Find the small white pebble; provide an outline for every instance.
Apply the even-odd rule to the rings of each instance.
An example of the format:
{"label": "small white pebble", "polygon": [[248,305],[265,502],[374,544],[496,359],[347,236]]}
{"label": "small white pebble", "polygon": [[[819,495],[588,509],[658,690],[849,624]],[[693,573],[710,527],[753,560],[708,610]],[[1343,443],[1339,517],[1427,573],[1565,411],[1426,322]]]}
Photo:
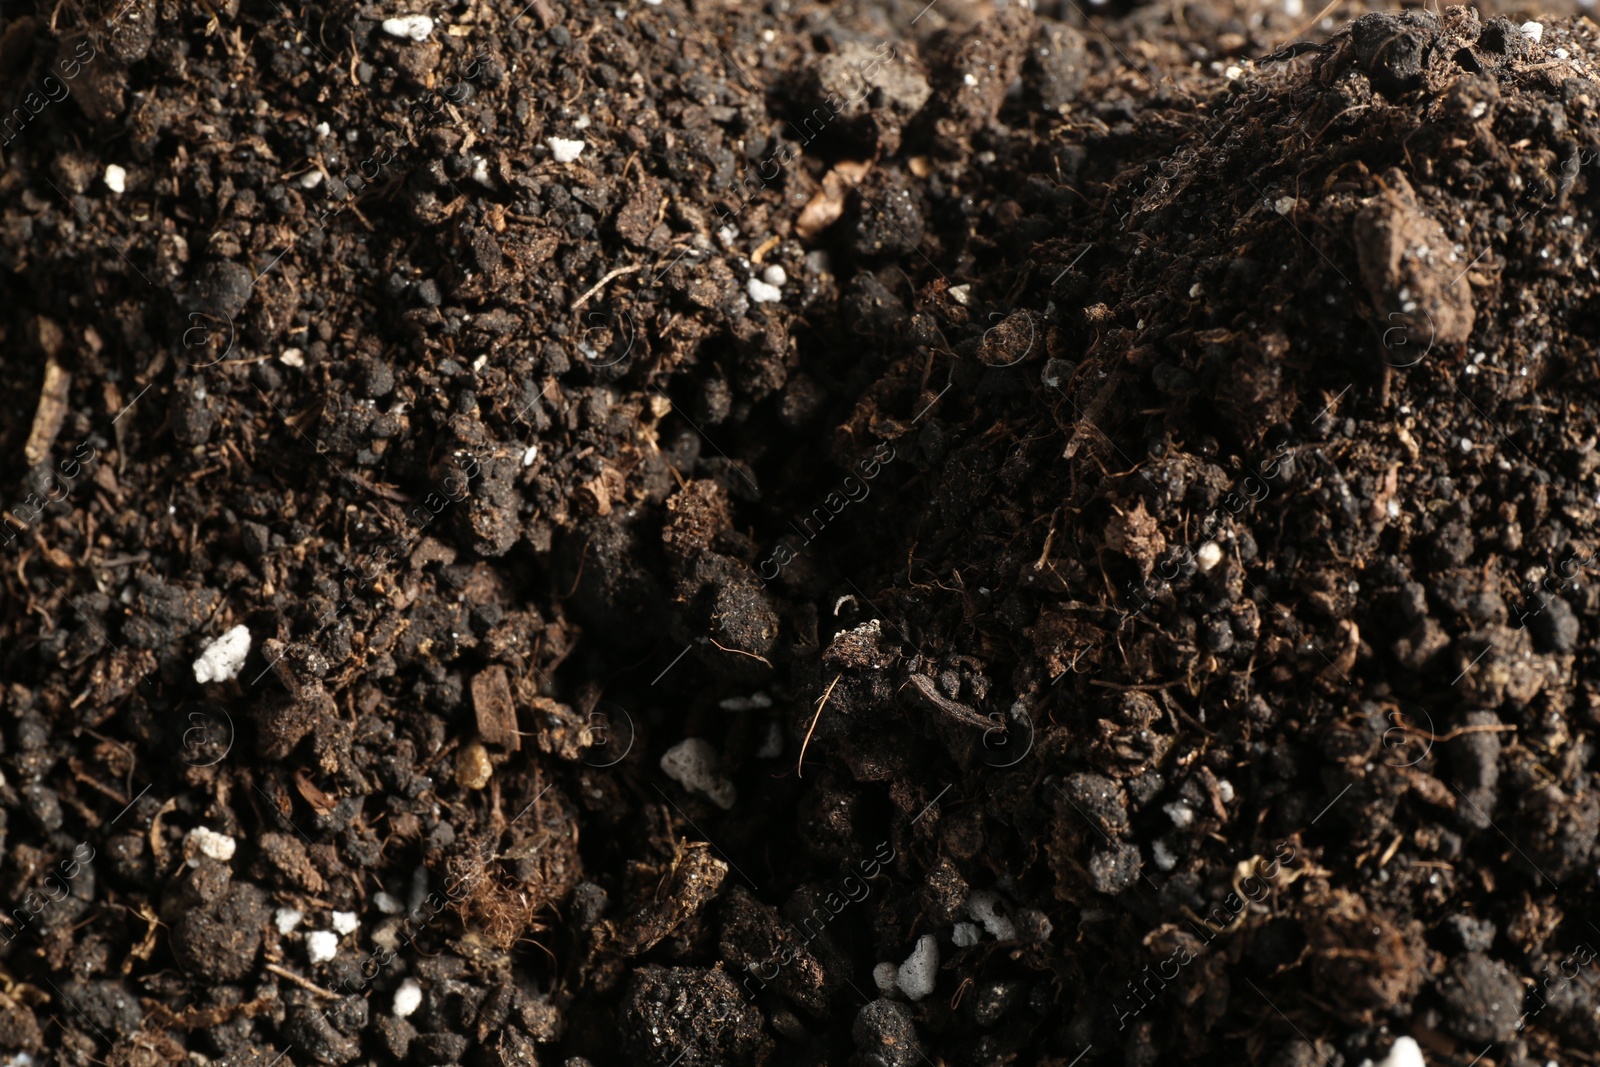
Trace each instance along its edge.
{"label": "small white pebble", "polygon": [[874,967],[873,974],[873,979],[880,993],[887,996],[895,992],[898,987],[896,982],[897,966],[891,962],[881,962]]}
{"label": "small white pebble", "polygon": [[206,646],[193,666],[196,681],[203,684],[215,681],[225,681],[235,679],[242,669],[251,647],[252,641],[249,628],[242,624],[232,628]]}
{"label": "small white pebble", "polygon": [[1201,282],[1196,282],[1191,287],[1189,291],[1189,296],[1191,299],[1200,297],[1203,292],[1203,288]]}
{"label": "small white pebble", "polygon": [[393,1013],[395,1017],[404,1019],[413,1014],[421,1004],[423,992],[419,983],[414,978],[406,978],[401,983],[394,994],[393,1007]]}
{"label": "small white pebble", "polygon": [[359,918],[355,912],[336,911],[332,913],[332,925],[335,931],[342,935],[353,933],[359,926]]}
{"label": "small white pebble", "polygon": [[1543,26],[1540,22],[1530,21],[1521,25],[1520,29],[1523,34],[1533,41],[1537,42],[1542,39]]}
{"label": "small white pebble", "polygon": [[[226,862],[232,859],[236,851],[236,842],[232,837],[217,833],[204,826],[198,826],[187,834],[186,841],[193,844],[200,853],[219,862]],[[198,861],[190,859],[191,866],[198,866]]]}
{"label": "small white pebble", "polygon": [[574,128],[581,130],[589,128],[592,124],[592,121],[588,115],[580,115],[574,122]]}
{"label": "small white pebble", "polygon": [[1222,548],[1214,541],[1207,541],[1196,553],[1196,562],[1202,572],[1208,572],[1220,563],[1223,557]]}
{"label": "small white pebble", "polygon": [[1180,801],[1170,803],[1163,806],[1163,810],[1172,820],[1175,826],[1180,829],[1185,828],[1192,824],[1195,818],[1194,813],[1185,803]]}
{"label": "small white pebble", "polygon": [[276,927],[281,935],[288,935],[299,925],[304,916],[302,910],[291,908],[278,908],[274,919]]}
{"label": "small white pebble", "polygon": [[1152,854],[1156,864],[1162,871],[1171,871],[1176,865],[1178,861],[1176,856],[1164,840],[1157,839],[1152,845]]}
{"label": "small white pebble", "polygon": [[426,40],[432,33],[435,23],[431,17],[424,15],[408,15],[384,20],[381,27],[384,32],[399,38],[407,38],[418,42]]}
{"label": "small white pebble", "polygon": [[114,193],[119,195],[125,192],[126,186],[126,170],[118,164],[110,164],[105,168],[103,179],[107,187]]}
{"label": "small white pebble", "polygon": [[304,355],[302,349],[292,347],[284,350],[281,354],[279,358],[281,362],[290,367],[299,369],[305,367]]}
{"label": "small white pebble", "polygon": [[312,169],[301,175],[297,180],[297,184],[302,188],[307,190],[316,188],[323,180],[323,174],[321,170],[317,169]]}
{"label": "small white pebble", "polygon": [[546,139],[546,145],[550,150],[555,161],[563,164],[572,162],[579,158],[586,146],[586,142],[582,140],[571,140],[558,137],[551,137]]}
{"label": "small white pebble", "polygon": [[1273,205],[1276,212],[1282,215],[1287,215],[1294,209],[1297,203],[1297,197],[1285,196],[1278,199]]}
{"label": "small white pebble", "polygon": [[1236,791],[1231,781],[1225,778],[1220,778],[1217,783],[1218,787],[1218,794],[1223,803],[1230,803],[1235,799]]}
{"label": "small white pebble", "polygon": [[1243,69],[1235,65],[1236,66],[1229,66],[1225,71],[1225,77],[1230,81],[1239,79],[1244,73]]}
{"label": "small white pebble", "polygon": [[538,454],[538,444],[536,443],[527,448],[524,452],[522,458],[522,466],[527,467],[532,465]]}
{"label": "small white pebble", "polygon": [[963,285],[954,286],[949,289],[949,293],[952,299],[958,304],[964,307],[969,305],[971,284],[961,284]]}
{"label": "small white pebble", "polygon": [[968,947],[978,944],[980,940],[979,928],[975,924],[968,922],[957,922],[954,926],[952,932],[952,939],[957,947]]}
{"label": "small white pebble", "polygon": [[305,939],[309,962],[314,965],[332,960],[337,953],[338,945],[338,935],[331,931],[320,930],[308,933]]}
{"label": "small white pebble", "polygon": [[404,911],[404,904],[399,899],[384,891],[380,891],[372,897],[375,907],[382,913],[388,915],[396,915]]}
{"label": "small white pebble", "polygon": [[779,287],[783,286],[787,280],[787,274],[782,266],[774,264],[766,267],[762,275],[764,281],[771,285]]}
{"label": "small white pebble", "polygon": [[776,286],[752,277],[747,284],[747,290],[750,297],[756,303],[776,302],[782,300],[782,290]]}
{"label": "small white pebble", "polygon": [[487,160],[481,157],[474,157],[474,164],[471,173],[472,180],[482,185],[488,186],[492,184]]}
{"label": "small white pebble", "polygon": [[1565,48],[1556,48],[1554,54],[1559,60],[1565,60],[1569,58],[1569,54]]}
{"label": "small white pebble", "polygon": [[933,992],[936,985],[939,958],[937,940],[932,934],[921,936],[911,954],[896,971],[896,983],[904,994],[913,1001],[921,1000]]}
{"label": "small white pebble", "polygon": [[318,135],[324,137],[328,136],[331,132],[331,128],[327,122],[321,122],[316,125],[315,130]]}
{"label": "small white pebble", "polygon": [[1459,439],[1458,446],[1463,453],[1470,453],[1474,447],[1474,443],[1469,438],[1463,437]]}

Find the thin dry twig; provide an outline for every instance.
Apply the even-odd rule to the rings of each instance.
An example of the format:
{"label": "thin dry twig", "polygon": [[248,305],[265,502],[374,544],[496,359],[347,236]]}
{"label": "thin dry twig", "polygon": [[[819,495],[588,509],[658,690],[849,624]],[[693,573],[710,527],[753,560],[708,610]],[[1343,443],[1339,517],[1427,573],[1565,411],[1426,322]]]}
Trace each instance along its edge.
{"label": "thin dry twig", "polygon": [[837,684],[842,678],[842,671],[830,684],[823,696],[818,702],[818,706],[801,748],[797,765],[797,777],[803,777],[803,762],[805,753],[823,709]]}

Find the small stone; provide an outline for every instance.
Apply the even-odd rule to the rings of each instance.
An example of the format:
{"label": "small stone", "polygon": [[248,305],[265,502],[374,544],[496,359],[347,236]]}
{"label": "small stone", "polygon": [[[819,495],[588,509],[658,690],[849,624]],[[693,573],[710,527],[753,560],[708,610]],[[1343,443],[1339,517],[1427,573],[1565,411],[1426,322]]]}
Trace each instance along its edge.
{"label": "small stone", "polygon": [[404,903],[384,890],[374,894],[373,903],[381,913],[388,915],[397,915],[404,911]]}
{"label": "small stone", "polygon": [[879,963],[874,967],[873,974],[874,982],[880,992],[886,996],[893,994],[898,988],[896,981],[897,965],[888,961]]}
{"label": "small stone", "polygon": [[1520,27],[1521,32],[1532,41],[1537,42],[1542,39],[1543,26],[1538,22],[1530,21],[1522,24]]}
{"label": "small stone", "polygon": [[959,922],[954,925],[952,932],[952,940],[957,947],[970,947],[979,943],[981,937],[979,929],[975,924],[968,922]]}
{"label": "small stone", "polygon": [[481,742],[471,741],[464,745],[458,750],[455,763],[455,779],[458,786],[472,790],[481,790],[488,784],[493,774],[493,765],[489,758],[487,750]]}
{"label": "small stone", "polygon": [[118,164],[110,164],[105,168],[103,179],[107,187],[115,194],[121,195],[126,190],[126,170]]}
{"label": "small stone", "polygon": [[1214,541],[1207,541],[1196,553],[1196,561],[1199,568],[1202,572],[1208,572],[1220,563],[1223,557],[1222,548]]}
{"label": "small stone", "polygon": [[903,1005],[889,999],[880,999],[864,1005],[858,1014],[852,1028],[852,1037],[865,1062],[880,1064],[884,1067],[909,1067],[920,1062],[921,1053],[917,1046],[915,1025],[908,1011]]}
{"label": "small stone", "polygon": [[384,32],[399,38],[406,38],[419,42],[426,40],[431,35],[435,24],[430,16],[413,14],[384,20],[380,26]]}
{"label": "small stone", "polygon": [[763,272],[762,279],[772,286],[781,287],[787,282],[787,274],[783,267],[779,265],[774,264],[766,267]]}

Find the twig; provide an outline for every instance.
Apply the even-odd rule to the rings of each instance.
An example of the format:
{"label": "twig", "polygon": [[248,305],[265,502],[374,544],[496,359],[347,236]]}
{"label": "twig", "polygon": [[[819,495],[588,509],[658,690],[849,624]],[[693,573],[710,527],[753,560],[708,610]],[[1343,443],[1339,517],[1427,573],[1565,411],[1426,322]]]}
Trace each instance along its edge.
{"label": "twig", "polygon": [[803,763],[804,755],[821,714],[836,685],[842,677],[842,671],[835,678],[818,702],[818,706],[801,748],[797,765],[797,777],[803,777]]}
{"label": "twig", "polygon": [[631,266],[619,268],[606,274],[589,290],[576,299],[572,306],[573,311],[580,309],[610,281],[620,276],[636,272],[644,268],[643,263]]}
{"label": "twig", "polygon": [[724,651],[737,654],[745,655],[755,659],[770,667],[772,666],[768,660],[757,654],[746,651],[720,645],[714,638],[708,638],[713,645]]}
{"label": "twig", "polygon": [[264,968],[270,972],[292,981],[316,995],[328,999],[343,999],[339,994],[333,993],[318,986],[306,979],[274,963],[267,963]]}

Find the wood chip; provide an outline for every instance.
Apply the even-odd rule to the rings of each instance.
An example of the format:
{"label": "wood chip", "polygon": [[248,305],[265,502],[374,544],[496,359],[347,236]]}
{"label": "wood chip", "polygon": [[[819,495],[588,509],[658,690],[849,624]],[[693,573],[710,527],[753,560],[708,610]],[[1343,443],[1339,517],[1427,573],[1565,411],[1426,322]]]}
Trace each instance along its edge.
{"label": "wood chip", "polygon": [[843,214],[848,193],[863,179],[871,168],[870,162],[856,162],[846,161],[838,164],[825,175],[821,188],[804,206],[795,224],[795,234],[803,240],[809,240],[837,221]]}
{"label": "wood chip", "polygon": [[477,674],[470,684],[479,733],[484,741],[512,751],[520,751],[520,736],[518,731],[516,713],[507,671],[503,666],[494,665]]}
{"label": "wood chip", "polygon": [[67,410],[71,377],[52,356],[46,360],[44,380],[31,430],[24,449],[24,457],[30,467],[47,459],[63,424]]}

